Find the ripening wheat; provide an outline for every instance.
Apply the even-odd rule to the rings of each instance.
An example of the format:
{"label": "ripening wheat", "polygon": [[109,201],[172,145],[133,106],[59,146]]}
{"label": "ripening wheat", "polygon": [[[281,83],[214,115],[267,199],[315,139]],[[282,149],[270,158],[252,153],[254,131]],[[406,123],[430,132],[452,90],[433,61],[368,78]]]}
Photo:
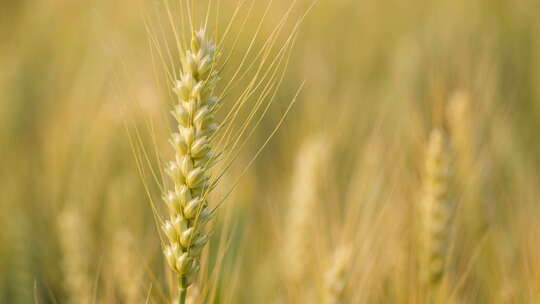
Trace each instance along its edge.
{"label": "ripening wheat", "polygon": [[211,95],[215,84],[218,79],[217,73],[212,70],[215,64],[216,48],[202,30],[192,34],[191,49],[183,52],[181,75],[181,79],[177,81],[174,90],[177,96],[177,102],[172,113],[178,124],[178,131],[172,134],[171,142],[175,151],[175,159],[168,164],[166,170],[172,182],[173,186],[167,193],[164,198],[169,210],[169,219],[164,222],[162,228],[169,242],[165,249],[165,255],[170,267],[178,274],[179,303],[185,302],[187,288],[191,285],[199,269],[199,261],[202,248],[207,243],[208,237],[204,231],[204,226],[211,216],[206,199],[207,194],[210,189],[208,170],[210,164],[215,158],[210,150],[209,138],[217,130],[217,124],[213,122],[212,114],[219,99]]}

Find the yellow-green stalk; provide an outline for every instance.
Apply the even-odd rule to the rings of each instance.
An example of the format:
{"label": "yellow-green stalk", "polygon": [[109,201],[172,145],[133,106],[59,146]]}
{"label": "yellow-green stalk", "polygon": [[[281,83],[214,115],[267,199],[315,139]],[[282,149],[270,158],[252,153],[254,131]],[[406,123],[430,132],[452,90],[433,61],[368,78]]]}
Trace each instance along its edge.
{"label": "yellow-green stalk", "polygon": [[177,127],[170,141],[174,148],[176,158],[167,165],[166,171],[171,181],[171,187],[164,196],[164,200],[168,208],[169,213],[168,218],[163,224],[162,228],[168,240],[164,253],[168,263],[178,276],[179,304],[185,303],[187,289],[193,282],[199,270],[201,252],[208,239],[203,226],[210,219],[211,213],[208,207],[207,196],[210,186],[208,169],[215,158],[210,148],[210,137],[217,129],[217,125],[213,120],[213,115],[218,99],[212,95],[218,76],[215,70],[216,48],[214,44],[206,38],[205,32],[201,30],[192,34],[191,45],[190,49],[182,51],[180,79],[176,81],[174,91],[177,97],[172,113],[177,123]]}

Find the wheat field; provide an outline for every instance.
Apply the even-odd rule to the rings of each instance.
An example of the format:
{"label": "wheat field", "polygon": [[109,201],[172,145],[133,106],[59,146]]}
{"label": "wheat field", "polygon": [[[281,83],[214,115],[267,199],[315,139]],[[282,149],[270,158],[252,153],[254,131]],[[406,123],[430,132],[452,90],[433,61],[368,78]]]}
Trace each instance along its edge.
{"label": "wheat field", "polygon": [[325,304],[382,303],[434,304],[540,303],[540,17],[539,0],[426,1],[314,0],[22,0],[0,2],[0,304],[213,303],[320,303]]}

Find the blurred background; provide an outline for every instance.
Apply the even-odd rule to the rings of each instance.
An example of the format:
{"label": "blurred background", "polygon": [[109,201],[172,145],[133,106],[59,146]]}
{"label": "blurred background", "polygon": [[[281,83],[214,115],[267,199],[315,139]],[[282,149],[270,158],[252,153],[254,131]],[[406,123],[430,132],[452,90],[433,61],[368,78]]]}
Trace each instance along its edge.
{"label": "blurred background", "polygon": [[[441,303],[535,303],[540,300],[540,40],[539,0],[425,1],[319,0],[302,20],[312,1],[299,0],[294,5],[275,46],[285,41],[302,19],[283,80],[268,111],[216,191],[216,201],[230,190],[240,175],[238,184],[217,215],[203,273],[191,303],[427,303],[419,281],[418,248],[415,244],[426,144],[431,131],[439,127],[453,139],[449,199],[453,205],[451,235],[441,286],[447,296]],[[164,263],[149,196],[162,208],[151,168],[160,171],[155,151],[165,159],[171,155],[166,141],[172,120],[168,113],[172,101],[157,50],[166,50],[172,36],[164,1],[130,1],[23,0],[0,2],[0,303],[168,303],[173,296],[172,275]],[[223,74],[224,84],[235,71],[253,40],[254,50],[245,57],[257,63],[255,55],[289,9],[291,1],[214,0],[211,25],[219,36],[234,15],[231,31],[223,43],[223,53],[232,57]],[[269,136],[303,83],[297,100],[277,132],[253,164],[244,172],[248,162]],[[230,99],[248,85],[249,76],[236,80]],[[172,18],[180,18],[178,7],[171,5]],[[345,266],[336,266],[335,255],[343,257]],[[328,300],[328,293],[339,293],[338,301]],[[204,12],[207,0],[198,7]]]}

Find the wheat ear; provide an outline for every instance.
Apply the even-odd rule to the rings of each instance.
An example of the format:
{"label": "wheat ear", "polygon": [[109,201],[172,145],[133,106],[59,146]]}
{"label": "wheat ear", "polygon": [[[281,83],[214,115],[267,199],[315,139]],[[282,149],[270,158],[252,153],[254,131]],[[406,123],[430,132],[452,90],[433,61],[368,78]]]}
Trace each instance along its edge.
{"label": "wheat ear", "polygon": [[421,265],[422,279],[427,293],[431,294],[437,289],[443,274],[449,230],[450,212],[448,197],[449,161],[448,147],[444,133],[438,129],[434,129],[431,134],[429,140],[425,163],[425,168],[423,196],[421,202],[421,215],[422,225],[421,230],[422,252]]}
{"label": "wheat ear", "polygon": [[174,89],[177,96],[177,102],[172,113],[177,122],[178,132],[173,133],[170,141],[175,151],[175,160],[168,164],[166,171],[172,182],[173,187],[165,194],[164,199],[169,211],[169,219],[164,222],[162,228],[168,240],[164,253],[169,265],[178,274],[179,304],[185,303],[186,291],[193,281],[199,270],[201,250],[207,242],[208,237],[203,228],[204,224],[210,219],[211,215],[206,198],[210,186],[208,169],[215,158],[211,151],[209,143],[210,136],[217,130],[217,124],[213,122],[213,115],[218,99],[212,95],[218,76],[215,70],[216,48],[214,44],[206,38],[205,32],[201,30],[192,34],[191,49],[183,52],[181,60],[181,77],[176,82]]}
{"label": "wheat ear", "polygon": [[456,155],[457,173],[459,173],[459,180],[468,185],[475,184],[476,170],[470,170],[475,167],[474,135],[477,128],[473,121],[469,96],[465,91],[457,91],[450,98],[447,110],[447,117],[450,135],[451,133],[453,147]]}
{"label": "wheat ear", "polygon": [[133,236],[131,232],[127,230],[120,230],[115,233],[114,237],[114,241],[112,245],[112,265],[115,281],[119,290],[122,299],[124,303],[144,303],[144,295],[141,289],[143,285],[143,274],[140,266],[143,262],[138,256]]}
{"label": "wheat ear", "polygon": [[321,183],[321,172],[325,171],[329,146],[322,136],[308,140],[304,143],[299,152],[296,161],[294,175],[292,179],[293,186],[291,191],[290,204],[290,208],[287,221],[289,233],[285,242],[285,250],[284,265],[286,265],[286,273],[289,283],[297,287],[304,281],[311,256],[308,248],[312,245],[309,239],[312,230],[317,229],[313,226],[316,213],[317,203],[320,198],[318,194],[319,187]]}

